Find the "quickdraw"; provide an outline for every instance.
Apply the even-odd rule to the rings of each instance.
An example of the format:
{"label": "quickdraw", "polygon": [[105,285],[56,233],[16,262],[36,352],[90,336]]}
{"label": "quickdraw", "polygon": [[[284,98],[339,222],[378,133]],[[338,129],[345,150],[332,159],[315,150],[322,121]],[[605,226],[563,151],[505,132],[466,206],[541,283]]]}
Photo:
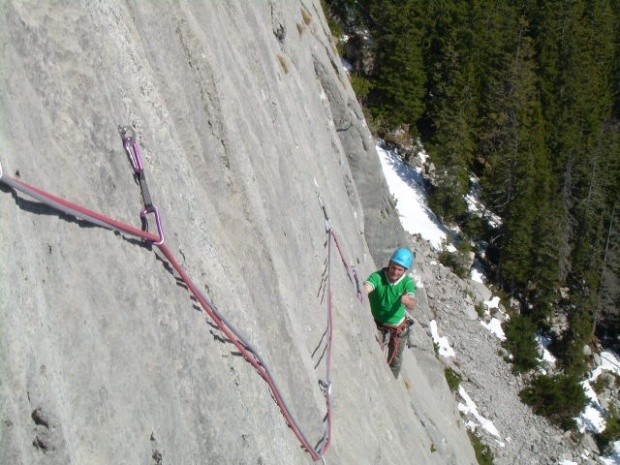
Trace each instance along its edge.
{"label": "quickdraw", "polygon": [[140,214],[143,230],[148,232],[148,219],[147,215],[152,214],[154,216],[160,240],[154,242],[155,245],[161,245],[164,241],[164,235],[161,217],[158,208],[153,204],[148,187],[144,170],[144,165],[134,128],[120,125],[118,129],[123,143],[123,145],[134,172],[134,178],[140,186],[144,207]]}

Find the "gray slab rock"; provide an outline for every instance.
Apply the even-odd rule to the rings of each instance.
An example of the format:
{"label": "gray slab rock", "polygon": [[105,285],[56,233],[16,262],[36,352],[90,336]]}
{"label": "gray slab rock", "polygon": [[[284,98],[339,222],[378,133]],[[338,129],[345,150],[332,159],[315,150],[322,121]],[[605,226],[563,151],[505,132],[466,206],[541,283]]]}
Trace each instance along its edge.
{"label": "gray slab rock", "polygon": [[[323,434],[324,398],[318,382],[324,375],[326,361],[321,356],[326,326],[327,238],[323,213],[316,196],[319,191],[346,256],[363,278],[385,260],[391,248],[405,240],[387,192],[371,138],[334,49],[318,1],[188,2],[0,2],[0,160],[5,174],[138,227],[142,200],[116,131],[119,124],[131,124],[139,136],[152,199],[162,212],[167,244],[204,293],[249,340],[266,361],[299,423],[314,444]],[[264,381],[200,310],[157,250],[126,235],[91,226],[3,188],[0,204],[0,464],[296,464],[313,462],[286,424]],[[407,354],[402,378],[394,380],[375,341],[367,304],[360,304],[338,258],[333,256],[331,277],[334,310],[333,439],[327,463],[358,464],[474,464],[475,459],[443,377],[442,368],[428,347]]]}

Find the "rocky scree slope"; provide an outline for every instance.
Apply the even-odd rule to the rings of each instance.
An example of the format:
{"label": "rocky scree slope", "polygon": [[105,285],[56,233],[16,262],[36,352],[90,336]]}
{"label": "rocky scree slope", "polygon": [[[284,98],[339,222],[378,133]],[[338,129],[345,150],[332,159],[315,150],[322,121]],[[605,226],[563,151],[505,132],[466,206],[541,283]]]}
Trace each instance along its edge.
{"label": "rocky scree slope", "polygon": [[[511,365],[506,360],[509,356],[502,347],[500,339],[481,323],[489,323],[492,317],[505,320],[505,309],[500,305],[500,311],[488,312],[481,318],[476,309],[481,303],[490,301],[492,294],[486,286],[475,281],[460,278],[439,262],[438,252],[417,235],[411,238],[417,253],[417,275],[420,282],[433,284],[427,287],[428,313],[424,311],[417,314],[418,319],[416,346],[423,346],[430,333],[428,329],[430,320],[437,322],[440,337],[446,337],[454,351],[454,356],[441,357],[442,362],[461,376],[460,385],[475,404],[479,415],[490,422],[497,431],[496,435],[485,429],[480,419],[468,413],[466,419],[475,427],[476,433],[492,450],[495,465],[553,465],[565,462],[592,465],[598,463],[599,450],[591,435],[586,434],[578,437],[572,433],[563,431],[542,417],[534,414],[531,408],[521,402],[518,394],[526,385],[526,376],[513,373]],[[465,405],[464,401],[459,395],[459,401]]]}
{"label": "rocky scree slope", "polygon": [[[0,158],[5,174],[125,222],[138,225],[141,200],[117,132],[118,124],[131,124],[139,135],[151,196],[163,215],[167,243],[200,287],[234,325],[243,331],[268,364],[300,425],[313,442],[320,440],[325,406],[318,380],[325,375],[322,354],[326,324],[327,234],[317,195],[318,188],[345,252],[362,277],[384,262],[390,249],[406,241],[386,189],[370,134],[335,52],[318,1],[193,2],[42,2],[6,1],[0,3]],[[204,315],[158,251],[126,235],[88,225],[3,187],[0,205],[0,464],[44,464],[295,464],[312,462],[287,426],[264,381]],[[402,378],[394,381],[376,344],[368,308],[359,301],[336,256],[332,268],[335,335],[332,379],[334,428],[328,463],[388,464],[409,463],[469,465],[476,461],[430,340],[414,359],[408,352]]]}

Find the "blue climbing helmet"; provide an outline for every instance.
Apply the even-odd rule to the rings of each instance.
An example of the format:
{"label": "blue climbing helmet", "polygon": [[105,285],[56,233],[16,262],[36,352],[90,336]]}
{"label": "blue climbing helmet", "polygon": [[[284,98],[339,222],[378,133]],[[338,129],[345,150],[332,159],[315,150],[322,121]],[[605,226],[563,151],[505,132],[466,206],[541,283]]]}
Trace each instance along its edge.
{"label": "blue climbing helmet", "polygon": [[406,248],[402,247],[396,249],[392,255],[390,261],[407,269],[411,268],[414,260],[414,257],[411,251]]}

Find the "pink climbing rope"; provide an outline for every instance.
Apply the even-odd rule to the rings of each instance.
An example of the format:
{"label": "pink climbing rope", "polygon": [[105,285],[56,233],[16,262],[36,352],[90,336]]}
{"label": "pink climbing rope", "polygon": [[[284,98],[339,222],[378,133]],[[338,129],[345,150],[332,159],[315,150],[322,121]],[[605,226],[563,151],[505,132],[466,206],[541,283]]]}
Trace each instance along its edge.
{"label": "pink climbing rope", "polygon": [[333,304],[331,280],[331,245],[333,237],[329,231],[329,235],[328,239],[327,276],[327,317],[328,315],[327,326],[328,335],[327,342],[326,369],[326,379],[323,385],[327,408],[327,413],[326,417],[327,429],[322,451],[326,451],[330,447],[332,435],[331,432],[332,426],[331,389],[331,372],[333,353]]}
{"label": "pink climbing rope", "polygon": [[332,242],[336,245],[341,261],[345,269],[347,276],[351,282],[355,284],[358,299],[363,302],[360,283],[355,268],[351,267],[344,253],[337,236],[333,228],[324,202],[320,194],[317,189],[317,195],[319,203],[323,211],[326,231],[328,235],[327,248],[328,248],[327,263],[327,313],[328,317],[327,326],[328,338],[327,336],[326,379],[320,384],[323,388],[326,400],[327,410],[326,419],[327,429],[326,434],[321,441],[322,445],[320,449],[323,453],[330,447],[332,436],[332,428],[331,387],[331,372],[333,353],[333,305],[331,275],[332,261]]}
{"label": "pink climbing rope", "polygon": [[[321,460],[322,455],[313,448],[301,430],[289,409],[266,365],[249,344],[242,342],[236,330],[221,316],[217,310],[204,296],[181,265],[169,248],[162,240],[162,236],[147,232],[56,196],[19,180],[4,175],[0,181],[60,211],[97,225],[107,227],[148,241],[156,245],[181,277],[189,289],[201,305],[203,310],[241,353],[244,357],[258,372],[268,385],[277,404],[290,427],[306,451],[310,454],[314,461]],[[322,453],[326,452],[325,448]]]}
{"label": "pink climbing rope", "polygon": [[[17,179],[3,175],[1,163],[0,165],[0,182],[36,199],[57,210],[98,226],[123,232],[132,236],[140,238],[157,246],[182,279],[201,306],[203,311],[207,314],[266,382],[285,420],[303,447],[315,461],[324,460],[324,456],[331,446],[332,433],[331,370],[333,354],[333,309],[331,283],[331,240],[335,243],[350,280],[351,279],[350,268],[345,258],[336,236],[331,227],[327,231],[329,236],[328,247],[328,319],[327,323],[328,339],[326,351],[326,381],[320,381],[325,397],[327,411],[325,416],[326,430],[316,448],[312,446],[292,414],[266,363],[234,326],[224,318],[215,305],[210,302],[202,293],[165,243],[159,212],[153,205],[147,205],[141,214],[142,218],[147,214],[154,213],[159,234],[150,233],[54,195]],[[124,146],[129,155],[134,154],[134,159],[129,158],[136,174],[142,175],[140,186],[146,189],[143,174],[144,169],[135,137],[130,140],[123,139]]]}
{"label": "pink climbing rope", "polygon": [[[360,302],[363,302],[363,295],[358,275],[356,269],[350,265],[344,253],[338,237],[334,231],[324,202],[320,194],[317,189],[317,194],[318,200],[324,214],[325,226],[327,232],[336,245],[338,251],[343,265],[349,279],[356,287],[357,296]],[[315,180],[315,185],[318,187]]]}

